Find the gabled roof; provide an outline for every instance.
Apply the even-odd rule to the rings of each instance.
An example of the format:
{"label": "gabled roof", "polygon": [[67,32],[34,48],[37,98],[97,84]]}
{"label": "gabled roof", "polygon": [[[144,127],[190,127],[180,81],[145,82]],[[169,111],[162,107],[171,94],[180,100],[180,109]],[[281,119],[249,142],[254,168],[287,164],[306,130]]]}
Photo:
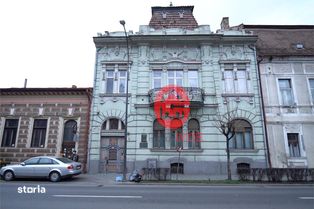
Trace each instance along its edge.
{"label": "gabled roof", "polygon": [[314,25],[249,25],[241,24],[232,28],[238,27],[238,29],[242,29],[253,32],[253,34],[258,35],[257,48],[259,55],[266,56],[314,56]]}
{"label": "gabled roof", "polygon": [[193,29],[198,27],[198,24],[193,15],[193,12],[194,6],[170,6],[168,7],[152,7],[152,16],[150,21],[149,26],[155,29],[172,28],[181,28],[193,30]]}

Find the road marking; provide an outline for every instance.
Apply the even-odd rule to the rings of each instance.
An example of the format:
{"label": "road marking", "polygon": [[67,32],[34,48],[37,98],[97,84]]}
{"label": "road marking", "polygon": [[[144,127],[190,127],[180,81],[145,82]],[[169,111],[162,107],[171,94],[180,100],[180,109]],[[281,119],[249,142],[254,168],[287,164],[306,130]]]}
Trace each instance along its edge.
{"label": "road marking", "polygon": [[314,200],[314,197],[299,197],[299,199],[310,200]]}
{"label": "road marking", "polygon": [[90,195],[53,195],[51,196],[58,197],[63,197],[78,198],[114,198],[135,199],[143,198],[143,196],[106,196]]}

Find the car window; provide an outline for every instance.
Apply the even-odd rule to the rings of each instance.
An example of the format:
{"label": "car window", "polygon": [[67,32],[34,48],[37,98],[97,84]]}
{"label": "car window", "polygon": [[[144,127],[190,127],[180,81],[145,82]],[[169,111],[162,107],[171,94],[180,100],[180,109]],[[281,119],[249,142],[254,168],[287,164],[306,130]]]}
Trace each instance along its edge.
{"label": "car window", "polygon": [[23,162],[27,165],[33,165],[38,163],[39,158],[33,158],[29,159]]}
{"label": "car window", "polygon": [[58,160],[64,163],[72,163],[73,161],[67,158],[55,158]]}
{"label": "car window", "polygon": [[60,164],[58,162],[52,159],[53,164]]}
{"label": "car window", "polygon": [[51,159],[47,158],[40,158],[39,163],[40,164],[53,164],[53,161]]}

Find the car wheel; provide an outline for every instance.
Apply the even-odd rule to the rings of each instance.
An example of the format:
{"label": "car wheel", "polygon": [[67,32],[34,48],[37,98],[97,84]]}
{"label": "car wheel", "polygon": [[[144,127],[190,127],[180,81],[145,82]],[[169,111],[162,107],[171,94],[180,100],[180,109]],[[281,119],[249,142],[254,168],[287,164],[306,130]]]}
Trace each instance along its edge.
{"label": "car wheel", "polygon": [[6,181],[10,181],[14,179],[14,173],[11,171],[6,171],[4,174],[4,180]]}
{"label": "car wheel", "polygon": [[52,172],[51,174],[50,172],[49,179],[49,180],[53,182],[57,182],[60,181],[61,177],[61,175],[57,172]]}

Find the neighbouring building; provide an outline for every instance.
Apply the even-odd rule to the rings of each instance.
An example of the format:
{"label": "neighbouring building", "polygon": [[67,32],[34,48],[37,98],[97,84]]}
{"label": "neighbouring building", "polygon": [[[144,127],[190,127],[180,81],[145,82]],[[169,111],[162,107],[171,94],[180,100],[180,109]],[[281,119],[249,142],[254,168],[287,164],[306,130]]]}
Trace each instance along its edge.
{"label": "neighbouring building", "polygon": [[[194,6],[172,6],[168,7],[152,7],[152,16],[148,25],[140,26],[138,33],[128,32],[130,63],[127,147],[127,165],[128,171],[149,167],[168,168],[175,172],[179,166],[179,173],[215,175],[226,174],[226,144],[225,139],[216,128],[214,119],[218,112],[225,113],[228,107],[238,110],[236,116],[237,123],[236,134],[231,143],[231,157],[233,173],[237,165],[246,165],[252,167],[267,167],[267,161],[260,96],[255,47],[257,36],[240,31],[220,31],[216,33],[211,32],[209,25],[199,25],[193,15]],[[101,34],[93,38],[96,48],[96,57],[93,99],[91,113],[91,124],[89,144],[89,169],[90,173],[107,172],[121,172],[123,168],[124,150],[125,108],[128,61],[125,33],[120,31]],[[162,126],[158,121],[154,112],[154,105],[161,88],[170,84],[183,87],[189,98],[190,115],[187,121],[174,117],[173,123],[182,123],[182,127],[174,129]],[[180,159],[177,151],[177,147],[182,147]]]}
{"label": "neighbouring building", "polygon": [[314,168],[314,142],[313,138],[314,132],[314,34],[314,25],[247,25],[243,24],[232,28],[258,35],[257,48],[257,53],[260,73],[262,84],[261,83],[267,124],[267,133],[272,167],[280,168],[291,167],[303,167]]}
{"label": "neighbouring building", "polygon": [[0,141],[1,145],[0,150],[0,159],[6,163],[18,163],[30,157],[43,155],[54,156],[61,156],[63,152],[66,156],[70,156],[73,150],[77,150],[77,153],[80,157],[79,161],[83,164],[84,171],[86,171],[88,135],[89,128],[90,108],[92,92],[92,88],[76,88],[74,85],[73,88],[4,88],[0,89]]}

